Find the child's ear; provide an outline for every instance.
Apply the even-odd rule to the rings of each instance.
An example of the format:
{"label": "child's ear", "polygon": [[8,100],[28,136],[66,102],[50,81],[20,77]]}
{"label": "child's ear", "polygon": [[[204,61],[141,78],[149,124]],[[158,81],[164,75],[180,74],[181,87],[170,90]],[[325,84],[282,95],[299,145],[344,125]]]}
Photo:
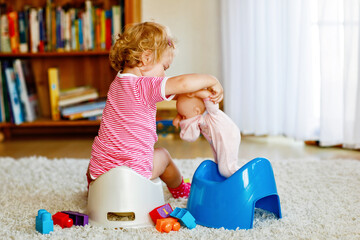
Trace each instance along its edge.
{"label": "child's ear", "polygon": [[201,115],[202,113],[201,109],[198,107],[194,107],[194,112],[195,110],[196,115]]}
{"label": "child's ear", "polygon": [[151,50],[147,50],[143,52],[141,56],[141,58],[142,64],[146,66],[147,65],[153,62],[153,54]]}

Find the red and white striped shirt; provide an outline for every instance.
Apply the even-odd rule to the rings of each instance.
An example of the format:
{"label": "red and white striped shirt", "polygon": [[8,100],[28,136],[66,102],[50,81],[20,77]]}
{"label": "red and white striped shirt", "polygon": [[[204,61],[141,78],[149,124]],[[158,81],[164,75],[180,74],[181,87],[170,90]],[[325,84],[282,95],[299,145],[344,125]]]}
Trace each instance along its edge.
{"label": "red and white striped shirt", "polygon": [[102,174],[115,167],[124,165],[134,170],[138,173],[147,178],[152,176],[154,145],[158,138],[156,132],[156,103],[165,100],[171,100],[174,96],[165,96],[165,86],[167,79],[166,77],[141,77],[131,74],[122,74],[118,73],[111,85],[108,92],[106,105],[104,109],[98,136],[94,139],[89,167],[91,177],[95,179]]}

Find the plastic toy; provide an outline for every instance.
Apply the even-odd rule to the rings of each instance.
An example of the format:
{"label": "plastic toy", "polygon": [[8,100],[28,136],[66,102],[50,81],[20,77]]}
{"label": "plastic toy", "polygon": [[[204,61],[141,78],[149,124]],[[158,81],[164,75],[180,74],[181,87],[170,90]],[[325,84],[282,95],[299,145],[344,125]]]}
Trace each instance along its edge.
{"label": "plastic toy", "polygon": [[155,224],[157,220],[158,219],[165,218],[169,217],[170,213],[174,212],[170,204],[167,203],[167,204],[160,206],[156,208],[149,213],[151,218],[152,219]]}
{"label": "plastic toy", "polygon": [[62,213],[69,215],[69,217],[73,220],[73,224],[76,226],[84,226],[88,224],[88,215],[77,212],[71,211],[62,211]]}
{"label": "plastic toy", "polygon": [[62,227],[63,228],[69,228],[73,226],[73,220],[67,214],[60,212],[58,212],[52,216],[53,221],[55,225],[58,225]]}
{"label": "plastic toy", "polygon": [[156,229],[160,232],[164,232],[168,233],[172,230],[174,231],[178,231],[180,228],[180,224],[177,219],[169,217],[168,218],[158,219],[156,223]]}
{"label": "plastic toy", "polygon": [[196,223],[205,226],[215,228],[223,228],[234,230],[238,228],[243,229],[249,229],[253,227],[254,208],[260,208],[272,212],[279,218],[281,218],[280,200],[277,191],[276,184],[272,168],[270,162],[264,158],[256,158],[243,166],[229,178],[225,178],[220,175],[217,164],[210,160],[206,160],[199,165],[193,177],[191,189],[187,205],[187,208],[196,219]]}
{"label": "plastic toy", "polygon": [[[111,228],[120,228],[155,226],[149,214],[155,208],[165,204],[162,183],[160,179],[150,180],[140,175],[133,170],[125,166],[121,166],[112,169],[98,177],[95,181],[91,182],[89,187],[88,202],[88,210],[89,222],[91,225]],[[108,217],[116,215],[116,220]],[[130,215],[130,219],[125,217]]]}
{"label": "plastic toy", "polygon": [[188,210],[180,208],[175,208],[173,212],[169,215],[179,220],[183,225],[190,229],[192,229],[196,227],[196,224],[195,219]]}
{"label": "plastic toy", "polygon": [[48,234],[53,231],[53,220],[51,219],[51,215],[49,212],[44,209],[40,209],[39,211],[38,209],[38,214],[36,217],[35,229],[39,232],[43,234]]}
{"label": "plastic toy", "polygon": [[172,133],[176,133],[180,132],[173,126],[172,121],[173,120],[160,120],[156,122],[157,130],[157,134],[161,135],[165,137],[167,134]]}

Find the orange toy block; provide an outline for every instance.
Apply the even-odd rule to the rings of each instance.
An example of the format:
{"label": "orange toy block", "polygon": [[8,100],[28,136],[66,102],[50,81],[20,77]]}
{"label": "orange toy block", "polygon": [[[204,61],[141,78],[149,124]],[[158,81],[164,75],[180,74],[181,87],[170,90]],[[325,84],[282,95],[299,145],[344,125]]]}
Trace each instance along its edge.
{"label": "orange toy block", "polygon": [[178,231],[180,228],[180,224],[177,220],[177,219],[169,217],[170,218],[157,219],[156,225],[156,229],[160,232],[164,232],[168,233],[172,230],[174,231]]}

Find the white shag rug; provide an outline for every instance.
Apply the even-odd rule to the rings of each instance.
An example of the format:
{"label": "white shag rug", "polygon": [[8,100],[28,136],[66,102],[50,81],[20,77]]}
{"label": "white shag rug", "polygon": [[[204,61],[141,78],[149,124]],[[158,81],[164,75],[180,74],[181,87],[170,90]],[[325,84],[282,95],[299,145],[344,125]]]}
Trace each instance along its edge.
{"label": "white shag rug", "polygon": [[[199,225],[194,229],[190,230],[183,227],[178,232],[160,233],[154,227],[137,229],[105,229],[88,225],[84,227],[74,227],[63,229],[56,225],[53,232],[49,235],[42,235],[35,230],[35,217],[39,209],[45,209],[54,214],[59,211],[68,210],[86,213],[87,209],[87,195],[85,174],[88,160],[82,159],[49,159],[42,157],[31,157],[22,159],[0,158],[0,239],[150,239],[295,239],[360,239],[360,161],[343,159],[335,160],[321,160],[316,158],[275,160],[271,161],[274,171],[280,198],[283,218],[279,220],[273,215],[263,211],[256,211],[254,222],[254,228],[250,230],[231,230],[207,228]],[[191,178],[197,167],[204,159],[175,160],[185,178]],[[164,186],[165,201],[175,207],[186,207],[186,199],[175,200]],[[248,162],[242,159],[241,164]]]}

